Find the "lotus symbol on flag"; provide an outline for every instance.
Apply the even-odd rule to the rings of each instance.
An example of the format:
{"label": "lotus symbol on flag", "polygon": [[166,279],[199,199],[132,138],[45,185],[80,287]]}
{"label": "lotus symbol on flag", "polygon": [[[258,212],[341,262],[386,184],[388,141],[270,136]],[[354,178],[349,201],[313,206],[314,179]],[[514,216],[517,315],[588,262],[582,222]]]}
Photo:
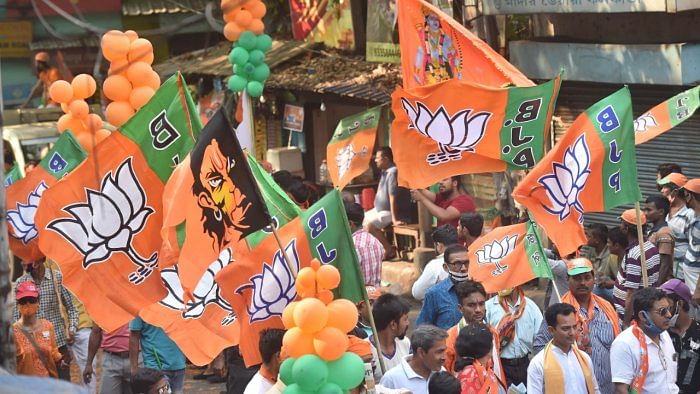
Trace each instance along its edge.
{"label": "lotus symbol on flag", "polygon": [[16,203],[16,210],[9,210],[7,213],[7,220],[12,226],[10,235],[22,241],[25,245],[37,237],[38,233],[35,223],[35,214],[43,193],[48,187],[43,181],[29,195],[26,204]]}
{"label": "lotus symbol on flag", "polygon": [[135,175],[132,165],[132,158],[127,158],[114,173],[108,173],[102,181],[99,191],[86,189],[87,201],[66,206],[62,209],[73,217],[58,219],[49,223],[47,227],[58,233],[75,247],[83,256],[83,268],[87,269],[92,264],[107,261],[114,252],[121,252],[127,255],[132,263],[137,267],[135,271],[129,274],[128,279],[131,283],[140,284],[151,274],[157,265],[158,252],[154,252],[147,260],[134,250],[132,243],[133,237],[145,227],[147,217],[154,213],[154,209],[146,205],[146,195]]}
{"label": "lotus symbol on flag", "polygon": [[634,120],[634,128],[635,132],[645,132],[648,128],[658,126],[658,123],[654,117],[654,116],[649,113],[645,113]]}
{"label": "lotus symbol on flag", "polygon": [[210,264],[208,268],[198,281],[192,294],[195,300],[184,303],[184,293],[179,276],[178,266],[170,267],[162,269],[160,273],[162,282],[166,288],[168,293],[164,299],[160,301],[160,304],[171,309],[182,312],[182,317],[186,319],[195,319],[201,317],[208,305],[213,303],[229,313],[222,321],[220,325],[225,326],[230,324],[235,320],[236,316],[230,304],[220,296],[220,288],[214,279],[217,273],[234,261],[232,257],[232,249],[226,248],[220,253],[219,258]]}
{"label": "lotus symbol on flag", "polygon": [[410,121],[410,127],[438,143],[440,152],[429,154],[426,160],[431,165],[438,165],[451,160],[460,160],[463,152],[473,152],[475,147],[483,137],[485,132],[487,123],[492,115],[490,112],[479,112],[472,114],[473,109],[464,109],[450,116],[442,104],[434,113],[424,103],[417,101],[415,109],[406,98],[401,98],[401,103]]}
{"label": "lotus symbol on flag", "polygon": [[[284,260],[283,252],[279,250],[275,254],[271,265],[263,262],[262,269],[262,273],[255,275],[250,278],[250,283],[244,285],[234,290],[238,294],[242,294],[245,289],[252,288],[251,305],[248,306],[248,312],[250,316],[250,323],[257,321],[262,321],[274,316],[281,316],[284,308],[296,297],[296,288],[294,279]],[[296,240],[292,240],[285,249],[287,256],[291,259],[290,263],[294,265],[297,271],[300,266],[300,262],[296,246]]]}
{"label": "lotus symbol on flag", "polygon": [[506,271],[509,267],[508,265],[501,265],[500,261],[516,249],[518,234],[510,236],[507,236],[500,240],[495,240],[489,244],[484,245],[482,248],[476,251],[477,261],[478,264],[494,264],[496,268],[492,273],[493,277],[500,275]]}
{"label": "lotus symbol on flag", "polygon": [[355,152],[352,144],[348,144],[348,145],[338,151],[335,159],[339,172],[338,178],[341,180],[350,168],[353,160],[357,155],[364,156],[367,154],[368,150],[367,146],[363,146],[359,152]]}
{"label": "lotus symbol on flag", "polygon": [[564,157],[563,163],[553,162],[552,167],[553,173],[541,177],[538,181],[544,187],[551,204],[551,208],[543,205],[544,209],[553,214],[558,214],[560,222],[569,216],[572,206],[580,213],[579,221],[582,222],[583,218],[584,209],[579,200],[579,194],[585,186],[588,177],[590,173],[590,153],[585,138],[585,134],[580,136],[572,146],[567,148]]}

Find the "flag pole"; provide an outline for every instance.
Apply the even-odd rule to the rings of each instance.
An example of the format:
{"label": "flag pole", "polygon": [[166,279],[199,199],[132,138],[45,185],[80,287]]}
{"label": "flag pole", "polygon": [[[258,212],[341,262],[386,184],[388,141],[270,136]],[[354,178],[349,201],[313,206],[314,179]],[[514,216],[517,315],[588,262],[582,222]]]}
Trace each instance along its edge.
{"label": "flag pole", "polygon": [[296,279],[298,271],[291,263],[291,260],[287,254],[286,249],[283,245],[276,229],[273,223],[271,223],[270,226],[273,235],[278,245],[281,252],[282,252],[282,256],[293,278]]}
{"label": "flag pole", "polygon": [[635,205],[636,220],[637,230],[637,234],[639,243],[640,251],[640,260],[642,277],[642,281],[643,287],[649,287],[649,282],[647,268],[647,264],[644,246],[643,230],[642,228],[640,203],[636,200]]}
{"label": "flag pole", "polygon": [[559,302],[561,303],[561,295],[555,280],[556,279],[552,278],[550,279],[553,285],[554,290]]}

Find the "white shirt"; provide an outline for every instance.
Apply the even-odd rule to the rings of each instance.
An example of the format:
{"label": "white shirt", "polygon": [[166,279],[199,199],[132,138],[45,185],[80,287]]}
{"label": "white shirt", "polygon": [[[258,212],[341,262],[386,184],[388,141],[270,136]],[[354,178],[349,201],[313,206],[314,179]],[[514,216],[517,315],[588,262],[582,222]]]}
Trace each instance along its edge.
{"label": "white shirt", "polygon": [[246,387],[243,394],[263,394],[267,393],[267,391],[273,387],[274,383],[269,381],[260,374],[258,371],[249,382]]}
{"label": "white shirt", "polygon": [[401,360],[400,364],[394,367],[385,373],[380,382],[381,385],[390,389],[407,389],[413,394],[428,394],[428,383],[430,378],[434,372],[431,372],[430,376],[426,379],[416,373],[411,367],[408,362],[410,361],[412,356],[408,356]]}
{"label": "white shirt", "polygon": [[[394,354],[390,357],[385,353],[385,349],[382,347],[382,354],[386,371],[387,371],[400,364],[405,357],[411,354],[409,338],[406,336],[402,339],[394,338],[395,346]],[[366,339],[370,342],[373,358],[372,365],[374,373],[375,382],[379,382],[382,377],[381,369],[379,363],[378,354],[373,342],[375,338],[371,337]]]}
{"label": "white shirt", "polygon": [[[556,346],[552,345],[552,351],[563,372],[565,391],[568,394],[588,394],[585,378],[583,371],[577,357],[573,350],[566,353]],[[545,350],[538,353],[530,362],[527,372],[527,394],[534,394],[545,393],[544,380],[544,360]],[[582,352],[585,360],[588,364],[592,375],[595,392],[597,394],[601,393],[594,373],[592,361],[586,353]]]}
{"label": "white shirt", "polygon": [[[642,393],[654,394],[669,393],[674,394],[679,392],[679,388],[676,386],[677,364],[674,360],[675,351],[669,334],[664,331],[660,336],[660,348],[649,337],[645,335],[647,346],[649,367]],[[639,342],[632,331],[632,326],[622,332],[612,343],[610,354],[612,370],[612,383],[618,383],[631,384],[641,365],[641,348]],[[661,363],[661,357],[665,359],[665,363]]]}
{"label": "white shirt", "polygon": [[[524,357],[533,352],[533,347],[534,339],[539,329],[543,319],[542,313],[536,303],[529,298],[525,297],[526,304],[524,314],[515,322],[515,335],[513,341],[500,350],[500,357],[506,359],[515,359]],[[495,296],[486,301],[485,307],[486,311],[485,318],[486,323],[496,328],[505,315],[505,312],[499,303],[498,296]],[[515,313],[521,301],[519,298],[515,306],[509,306],[511,313]]]}
{"label": "white shirt", "polygon": [[412,287],[412,295],[417,300],[423,300],[426,292],[430,287],[448,277],[448,273],[443,269],[444,259],[444,255],[441,254],[427,263],[423,271]]}

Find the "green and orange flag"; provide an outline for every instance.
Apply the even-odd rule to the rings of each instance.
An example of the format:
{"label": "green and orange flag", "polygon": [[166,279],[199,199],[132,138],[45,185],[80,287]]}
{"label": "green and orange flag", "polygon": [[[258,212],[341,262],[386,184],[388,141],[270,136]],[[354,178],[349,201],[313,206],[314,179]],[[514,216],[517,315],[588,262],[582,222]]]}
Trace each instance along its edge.
{"label": "green and orange flag", "polygon": [[17,163],[15,163],[12,168],[8,171],[4,173],[4,185],[6,188],[12,184],[23,178],[23,175]]}
{"label": "green and orange flag", "polygon": [[552,278],[552,273],[534,224],[530,221],[510,226],[499,227],[474,241],[469,248],[469,274],[470,278],[483,284],[486,291],[492,293],[505,289],[518,286],[535,278]]}
{"label": "green and orange flag", "polygon": [[41,204],[36,214],[40,249],[60,266],[66,286],[83,302],[89,314],[98,325],[108,332],[115,330],[130,320],[143,308],[163,299],[167,293],[158,274],[162,243],[161,239],[163,188],[175,165],[190,151],[201,128],[194,104],[179,73],[166,81],[149,101],[120,128],[120,132],[114,132],[97,146],[87,160],[61,181],[44,192]]}
{"label": "green and orange flag", "polygon": [[382,107],[378,106],[355,115],[343,119],[339,122],[327,148],[328,169],[333,184],[341,190],[354,178],[364,172],[369,168],[376,137],[377,129],[381,115]]}
{"label": "green and orange flag", "polygon": [[38,230],[35,221],[35,216],[43,195],[46,190],[56,184],[60,179],[73,170],[86,159],[87,155],[70,131],[63,132],[54,145],[40,162],[26,177],[11,184],[6,188],[6,204],[10,250],[23,260],[29,261],[36,260],[45,255],[39,250]]}
{"label": "green and orange flag", "polygon": [[395,118],[392,127],[391,145],[394,150],[400,185],[411,188],[424,188],[450,176],[472,173],[496,172],[531,168],[542,158],[560,85],[560,76],[541,85],[528,87],[491,88],[454,79],[437,84],[406,90],[399,87],[392,95],[392,108]]}
{"label": "green and orange flag", "polygon": [[450,79],[455,79],[477,83],[493,87],[500,87],[508,85],[523,86],[533,86],[534,83],[477,36],[461,24],[425,0],[397,0],[398,25],[403,82],[403,88],[410,88],[437,83]]}
{"label": "green and orange flag", "polygon": [[514,199],[527,208],[534,221],[544,228],[548,236],[556,245],[562,257],[574,252],[586,241],[583,226],[584,212],[603,212],[618,206],[640,200],[641,195],[637,179],[636,158],[634,142],[634,133],[629,90],[625,87],[595,104],[579,115],[564,136],[533,170],[519,183],[513,192]]}
{"label": "green and orange flag", "polygon": [[[283,249],[279,245],[274,237],[267,237],[252,250],[239,256],[236,262],[223,269],[215,276],[223,298],[231,304],[240,322],[240,347],[247,366],[261,362],[258,346],[259,332],[267,328],[283,328],[281,317],[285,307],[297,297],[294,276],[299,269],[310,265],[311,259],[316,258],[323,264],[332,264],[340,271],[341,281],[335,296],[357,302],[365,298],[364,280],[359,267],[359,262],[351,235],[340,193],[334,189],[299,216],[280,228],[278,232]],[[285,262],[284,253],[288,256],[290,265]]]}
{"label": "green and orange flag", "polygon": [[654,107],[634,120],[635,138],[635,143],[640,144],[644,143],[668,131],[692,116],[700,105],[700,86],[697,86],[670,98]]}

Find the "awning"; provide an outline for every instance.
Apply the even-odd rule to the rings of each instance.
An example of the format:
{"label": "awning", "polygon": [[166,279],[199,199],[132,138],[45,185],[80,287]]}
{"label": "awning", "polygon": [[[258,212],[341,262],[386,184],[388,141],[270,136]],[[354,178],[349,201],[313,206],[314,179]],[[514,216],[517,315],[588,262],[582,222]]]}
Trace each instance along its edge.
{"label": "awning", "polygon": [[85,37],[68,40],[50,39],[38,41],[30,43],[29,46],[31,51],[64,49],[67,48],[75,48],[88,47],[95,48],[100,46],[100,39],[95,35],[85,36]]}
{"label": "awning", "polygon": [[122,0],[122,15],[127,16],[144,16],[158,14],[168,14],[183,13],[202,12],[205,8],[209,0]]}

